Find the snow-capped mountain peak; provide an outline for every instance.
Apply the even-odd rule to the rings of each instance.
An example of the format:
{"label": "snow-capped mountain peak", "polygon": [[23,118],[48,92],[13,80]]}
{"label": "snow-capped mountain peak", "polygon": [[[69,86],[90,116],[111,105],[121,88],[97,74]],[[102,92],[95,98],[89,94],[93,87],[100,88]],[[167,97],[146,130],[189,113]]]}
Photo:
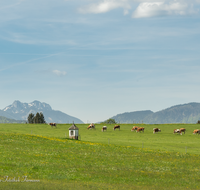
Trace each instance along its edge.
{"label": "snow-capped mountain peak", "polygon": [[23,103],[17,100],[13,102],[14,103],[4,108],[3,111],[7,112],[18,113],[23,113],[28,111],[28,113],[30,109],[35,111],[38,112],[36,111],[41,111],[41,112],[45,110],[48,111],[52,110],[51,106],[49,104],[38,102],[40,101],[36,101],[36,100],[30,103]]}
{"label": "snow-capped mountain peak", "polygon": [[42,112],[44,115],[46,122],[53,122],[51,121],[58,123],[70,123],[74,122],[79,123],[84,123],[79,119],[74,117],[66,114],[60,111],[58,111],[52,110],[51,106],[48,104],[43,102],[37,101],[36,100],[30,103],[23,103],[18,100],[16,100],[10,105],[6,107],[2,110],[0,110],[0,115],[5,117],[17,120],[27,120],[28,115],[31,113],[35,114],[38,112]]}

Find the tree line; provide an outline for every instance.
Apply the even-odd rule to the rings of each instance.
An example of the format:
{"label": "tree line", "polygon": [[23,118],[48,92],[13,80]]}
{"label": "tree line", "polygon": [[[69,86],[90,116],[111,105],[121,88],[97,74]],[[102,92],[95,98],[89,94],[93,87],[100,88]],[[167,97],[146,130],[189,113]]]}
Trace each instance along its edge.
{"label": "tree line", "polygon": [[32,123],[39,124],[46,123],[45,120],[44,116],[42,112],[38,113],[38,111],[35,116],[33,113],[31,113],[29,114],[27,119],[28,121],[28,123],[34,124]]}
{"label": "tree line", "polygon": [[116,123],[115,119],[110,118],[105,121],[100,123],[103,124],[116,124]]}

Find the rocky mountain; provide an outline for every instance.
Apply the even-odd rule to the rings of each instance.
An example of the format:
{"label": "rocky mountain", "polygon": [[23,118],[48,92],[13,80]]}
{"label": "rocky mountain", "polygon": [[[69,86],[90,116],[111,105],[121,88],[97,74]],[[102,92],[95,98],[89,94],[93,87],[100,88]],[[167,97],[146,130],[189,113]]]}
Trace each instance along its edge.
{"label": "rocky mountain", "polygon": [[31,113],[35,114],[38,112],[42,112],[44,116],[47,123],[51,122],[62,123],[73,123],[71,122],[78,123],[84,123],[79,119],[74,117],[66,114],[60,111],[53,110],[50,105],[46,103],[42,103],[38,101],[34,101],[30,103],[23,103],[19,101],[14,101],[13,104],[10,105],[6,107],[2,110],[0,110],[0,116],[3,116],[11,119],[20,120],[27,120],[28,115]]}
{"label": "rocky mountain", "polygon": [[125,113],[119,114],[115,116],[111,117],[116,121],[122,123],[138,123],[155,124],[174,123],[197,123],[198,120],[200,120],[200,103],[189,103],[187,104],[177,105],[157,112],[153,112],[149,110],[145,111],[140,111]]}

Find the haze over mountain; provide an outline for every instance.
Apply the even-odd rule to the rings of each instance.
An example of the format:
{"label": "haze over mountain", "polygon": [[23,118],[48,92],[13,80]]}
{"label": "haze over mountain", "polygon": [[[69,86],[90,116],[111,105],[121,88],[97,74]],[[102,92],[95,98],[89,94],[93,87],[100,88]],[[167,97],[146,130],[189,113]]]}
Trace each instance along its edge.
{"label": "haze over mountain", "polygon": [[27,122],[23,120],[18,120],[6,118],[7,117],[0,116],[0,123],[23,123]]}
{"label": "haze over mountain", "polygon": [[0,110],[0,116],[4,116],[4,117],[16,120],[27,120],[28,115],[31,113],[35,114],[38,112],[42,112],[45,118],[46,122],[67,123],[73,123],[71,122],[78,123],[84,123],[79,119],[77,118],[66,114],[60,111],[53,110],[49,104],[42,102],[44,103],[42,103],[38,101],[34,101],[30,103],[23,103],[17,100],[10,105],[6,107],[2,110]]}
{"label": "haze over mountain", "polygon": [[138,123],[155,124],[174,123],[197,123],[198,120],[200,120],[200,103],[189,103],[187,104],[177,105],[157,112],[153,112],[149,110],[143,111],[138,111],[125,113],[119,114],[115,116],[111,117],[116,121],[122,123]]}

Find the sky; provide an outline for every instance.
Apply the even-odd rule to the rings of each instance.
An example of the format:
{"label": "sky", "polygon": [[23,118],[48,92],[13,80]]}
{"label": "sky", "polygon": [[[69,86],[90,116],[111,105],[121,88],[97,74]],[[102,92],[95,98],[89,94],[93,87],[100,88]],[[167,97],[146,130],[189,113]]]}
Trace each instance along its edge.
{"label": "sky", "polygon": [[61,111],[67,114],[78,118],[86,123],[103,121],[120,113],[145,110],[159,111],[175,105],[193,102],[200,102],[200,90],[199,86],[200,76],[200,0],[33,0],[0,0],[0,110],[18,100],[26,104],[36,100],[50,104],[52,109]]}

